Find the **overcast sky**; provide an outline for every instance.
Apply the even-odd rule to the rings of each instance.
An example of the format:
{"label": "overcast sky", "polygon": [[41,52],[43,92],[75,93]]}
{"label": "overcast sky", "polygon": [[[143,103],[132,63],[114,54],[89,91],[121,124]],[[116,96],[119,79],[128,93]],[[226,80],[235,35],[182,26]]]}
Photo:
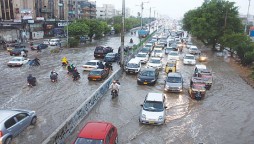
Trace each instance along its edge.
{"label": "overcast sky", "polygon": [[[154,16],[154,9],[157,16],[157,11],[159,15],[166,15],[172,18],[177,19],[182,18],[184,14],[185,13],[189,10],[194,9],[197,7],[201,6],[204,0],[129,0],[125,0],[126,6],[127,7],[131,9],[131,15],[137,16],[137,12],[141,12],[141,8],[140,6],[142,1],[144,2],[144,7],[143,16],[145,17],[149,17],[149,10],[151,6],[151,16]],[[237,3],[235,5],[239,7],[239,13],[242,14],[246,15],[247,13],[248,6],[249,2],[249,0],[230,0],[228,1]],[[96,0],[96,4],[98,7],[103,5],[101,4],[112,4],[116,7],[114,8],[121,10],[122,6],[122,0]],[[254,1],[252,0],[250,4],[250,8],[249,13],[253,15],[254,13]]]}

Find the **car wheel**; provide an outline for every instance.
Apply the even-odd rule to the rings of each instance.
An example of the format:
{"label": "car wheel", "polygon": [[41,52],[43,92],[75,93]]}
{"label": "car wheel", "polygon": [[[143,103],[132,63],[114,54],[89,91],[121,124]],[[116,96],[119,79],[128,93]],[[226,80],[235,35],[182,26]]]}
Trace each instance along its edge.
{"label": "car wheel", "polygon": [[31,121],[31,125],[35,125],[37,120],[37,117],[33,117]]}
{"label": "car wheel", "polygon": [[11,144],[12,138],[10,135],[9,138],[8,136],[4,143],[5,144]]}
{"label": "car wheel", "polygon": [[118,135],[115,139],[115,144],[119,143],[118,142]]}

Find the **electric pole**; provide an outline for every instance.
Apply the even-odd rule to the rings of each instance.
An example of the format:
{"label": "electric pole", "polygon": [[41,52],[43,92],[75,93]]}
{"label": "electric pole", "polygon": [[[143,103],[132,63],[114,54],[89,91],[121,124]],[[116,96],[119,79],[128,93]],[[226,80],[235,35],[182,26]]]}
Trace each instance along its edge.
{"label": "electric pole", "polygon": [[247,30],[248,20],[249,15],[250,1],[252,0],[249,0],[248,9],[246,18],[245,29],[244,30],[245,34],[247,34]]}
{"label": "electric pole", "polygon": [[121,53],[120,59],[121,57],[120,61],[121,59],[120,65],[123,71],[124,69],[124,36],[125,22],[125,0],[122,0],[122,22],[121,37],[121,48],[120,53],[121,51],[120,55]]}

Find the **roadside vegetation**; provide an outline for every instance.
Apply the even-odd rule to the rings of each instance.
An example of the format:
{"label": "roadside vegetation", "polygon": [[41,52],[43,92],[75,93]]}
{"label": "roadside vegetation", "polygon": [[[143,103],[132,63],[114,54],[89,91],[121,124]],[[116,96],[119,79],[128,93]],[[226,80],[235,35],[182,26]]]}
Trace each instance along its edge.
{"label": "roadside vegetation", "polygon": [[184,16],[183,21],[183,29],[187,31],[194,37],[201,41],[204,45],[212,47],[212,50],[216,50],[216,45],[220,44],[220,51],[222,51],[226,48],[229,48],[231,55],[236,54],[240,61],[242,65],[249,65],[253,64],[254,60],[254,44],[249,37],[244,31],[244,25],[239,17],[238,8],[234,5],[236,3],[223,0],[212,0],[210,1],[205,1],[202,5],[196,9],[188,11]]}

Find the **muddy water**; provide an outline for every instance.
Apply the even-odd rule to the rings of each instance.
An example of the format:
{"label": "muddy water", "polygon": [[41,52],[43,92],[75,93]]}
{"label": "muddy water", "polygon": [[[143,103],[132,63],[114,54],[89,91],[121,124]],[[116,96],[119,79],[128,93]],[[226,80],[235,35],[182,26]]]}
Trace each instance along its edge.
{"label": "muddy water", "polygon": [[[41,66],[37,67],[31,67],[27,65],[18,68],[9,68],[6,64],[12,57],[6,52],[0,52],[0,69],[1,73],[0,100],[1,101],[0,108],[3,109],[19,109],[17,108],[35,110],[38,116],[38,124],[34,127],[31,126],[14,139],[14,143],[21,144],[39,144],[55,130],[77,107],[99,87],[102,82],[89,82],[87,79],[88,72],[81,72],[81,66],[88,60],[94,59],[93,54],[96,45],[107,45],[113,47],[116,53],[120,44],[120,37],[118,36],[111,37],[105,38],[85,48],[63,50],[62,52],[54,54],[50,54],[50,50],[54,47],[50,47],[40,53],[33,52],[29,52],[29,58],[32,59],[36,56],[40,59]],[[66,56],[70,62],[77,66],[78,69],[81,74],[81,78],[78,82],[73,82],[71,77],[67,75],[67,70],[61,66],[61,57]],[[29,74],[33,74],[37,79],[38,85],[32,88],[27,87],[26,82],[26,78]],[[49,77],[51,70],[55,70],[59,75],[59,81],[56,83],[51,83]],[[139,42],[138,38],[129,34],[127,34],[125,38],[127,44],[132,36],[135,44]],[[118,68],[118,65],[114,63],[114,68]]]}
{"label": "muddy water", "polygon": [[[214,84],[211,89],[207,92],[205,99],[201,101],[191,100],[187,93],[187,90],[189,86],[189,80],[193,71],[194,66],[183,65],[181,60],[178,65],[178,71],[181,72],[184,78],[184,92],[179,94],[171,93],[166,93],[167,117],[166,124],[159,126],[141,125],[138,121],[141,108],[140,105],[144,101],[145,95],[149,92],[163,92],[163,87],[165,75],[162,71],[160,74],[160,78],[155,86],[142,86],[136,84],[136,75],[124,75],[120,81],[121,83],[120,94],[118,98],[112,100],[109,92],[90,114],[67,140],[66,143],[72,142],[79,131],[87,121],[91,120],[112,122],[118,129],[119,139],[118,137],[119,143],[136,144],[167,144],[172,143],[195,144],[199,143],[210,144],[250,144],[254,142],[254,129],[253,125],[254,121],[253,111],[254,107],[254,89],[247,85],[229,65],[226,57],[220,57],[219,55],[208,50],[202,50],[209,56],[209,61],[204,63],[213,70],[214,80]],[[187,51],[185,48],[185,54]]]}

